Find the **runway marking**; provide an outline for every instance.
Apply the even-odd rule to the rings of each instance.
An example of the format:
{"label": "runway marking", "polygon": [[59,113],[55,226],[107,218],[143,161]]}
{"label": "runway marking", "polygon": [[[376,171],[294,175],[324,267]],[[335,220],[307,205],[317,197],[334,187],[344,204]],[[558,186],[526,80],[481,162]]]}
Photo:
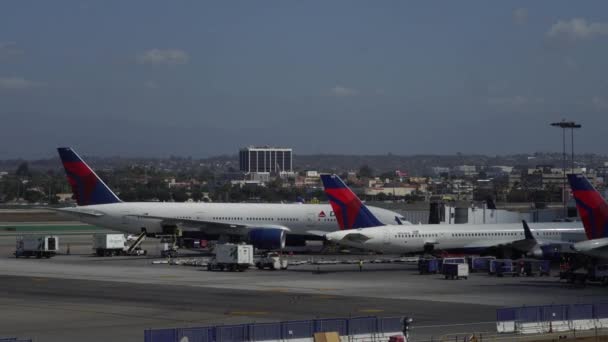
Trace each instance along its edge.
{"label": "runway marking", "polygon": [[384,312],[384,310],[380,309],[359,309],[358,312],[365,313],[377,313]]}
{"label": "runway marking", "polygon": [[164,279],[171,279],[180,278],[179,276],[171,275],[163,275],[159,276],[159,278]]}
{"label": "runway marking", "polygon": [[269,312],[263,311],[231,311],[226,313],[229,315],[242,316],[262,315],[266,315],[270,313]]}

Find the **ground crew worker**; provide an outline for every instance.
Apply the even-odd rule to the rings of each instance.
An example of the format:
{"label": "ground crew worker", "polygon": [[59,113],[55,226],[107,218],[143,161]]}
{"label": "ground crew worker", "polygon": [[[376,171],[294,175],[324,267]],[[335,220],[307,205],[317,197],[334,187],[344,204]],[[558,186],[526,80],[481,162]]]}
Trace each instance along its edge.
{"label": "ground crew worker", "polygon": [[361,273],[362,271],[363,265],[363,261],[364,260],[360,259],[358,265],[359,265],[359,269]]}

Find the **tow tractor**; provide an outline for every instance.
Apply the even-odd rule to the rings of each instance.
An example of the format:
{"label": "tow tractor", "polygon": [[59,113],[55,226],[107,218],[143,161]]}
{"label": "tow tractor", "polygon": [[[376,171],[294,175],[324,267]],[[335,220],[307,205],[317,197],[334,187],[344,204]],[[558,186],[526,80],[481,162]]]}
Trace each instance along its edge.
{"label": "tow tractor", "polygon": [[282,254],[275,252],[266,252],[256,261],[255,265],[259,270],[267,268],[271,270],[278,270],[276,269],[286,270],[288,267],[288,259],[283,258]]}

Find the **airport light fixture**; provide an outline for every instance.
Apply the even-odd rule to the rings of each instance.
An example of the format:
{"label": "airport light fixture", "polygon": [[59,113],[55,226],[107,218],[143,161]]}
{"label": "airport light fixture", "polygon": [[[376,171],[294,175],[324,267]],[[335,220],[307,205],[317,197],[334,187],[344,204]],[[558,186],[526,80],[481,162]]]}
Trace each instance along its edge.
{"label": "airport light fixture", "polygon": [[563,180],[562,197],[563,203],[564,219],[567,219],[568,215],[567,214],[566,191],[566,181],[567,183],[566,174],[566,129],[571,129],[571,167],[570,172],[573,173],[574,171],[574,129],[580,128],[583,126],[573,121],[568,121],[562,120],[561,122],[557,122],[551,123],[551,126],[558,127],[562,129],[563,151],[562,170],[563,174]]}

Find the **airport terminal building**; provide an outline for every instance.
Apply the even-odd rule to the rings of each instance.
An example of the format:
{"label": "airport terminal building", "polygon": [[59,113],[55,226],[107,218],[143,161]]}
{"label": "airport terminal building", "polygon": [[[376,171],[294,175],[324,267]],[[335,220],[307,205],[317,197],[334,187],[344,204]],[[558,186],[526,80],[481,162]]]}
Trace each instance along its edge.
{"label": "airport terminal building", "polygon": [[250,147],[242,148],[239,152],[239,160],[240,170],[246,173],[274,173],[281,174],[293,172],[293,167],[292,148],[258,147],[248,146]]}

